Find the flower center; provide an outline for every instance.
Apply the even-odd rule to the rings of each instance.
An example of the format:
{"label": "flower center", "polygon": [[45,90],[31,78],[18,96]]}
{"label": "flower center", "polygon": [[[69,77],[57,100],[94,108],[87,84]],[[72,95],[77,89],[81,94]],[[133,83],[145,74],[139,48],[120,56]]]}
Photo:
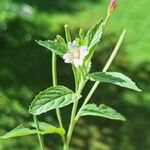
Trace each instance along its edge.
{"label": "flower center", "polygon": [[74,58],[79,58],[80,56],[80,51],[75,51],[73,54]]}

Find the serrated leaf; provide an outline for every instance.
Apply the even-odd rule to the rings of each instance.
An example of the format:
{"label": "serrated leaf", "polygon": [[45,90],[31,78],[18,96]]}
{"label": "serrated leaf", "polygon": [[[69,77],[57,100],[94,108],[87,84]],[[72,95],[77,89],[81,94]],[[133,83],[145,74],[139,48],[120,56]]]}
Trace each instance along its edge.
{"label": "serrated leaf", "polygon": [[75,100],[80,98],[80,95],[76,94],[71,90],[66,87],[62,86],[58,86],[54,87],[51,87],[47,89],[46,90],[39,93],[35,98],[31,104],[31,106],[29,108],[29,112],[34,115],[39,115],[43,113],[45,113],[49,111],[57,108],[61,108],[70,104],[74,102]]}
{"label": "serrated leaf", "polygon": [[114,120],[118,120],[125,121],[125,117],[119,113],[114,109],[103,104],[102,103],[99,107],[94,104],[88,104],[85,106],[84,107],[79,114],[79,116],[94,116],[101,117]]}
{"label": "serrated leaf", "polygon": [[103,26],[103,20],[102,20],[98,23],[89,31],[88,32],[85,38],[86,42],[87,40],[87,44],[89,48],[89,49],[93,48],[100,40],[102,36],[103,30],[104,29]]}
{"label": "serrated leaf", "polygon": [[[26,126],[22,124],[17,127],[9,132],[2,136],[0,136],[0,139],[5,139],[19,137],[31,135],[37,134],[39,132],[36,130],[36,126],[34,122],[32,122],[28,125],[31,125],[27,127]],[[58,128],[54,126],[44,122],[38,122],[39,124],[40,131],[39,133],[43,135],[47,134],[51,134],[55,133],[57,134],[64,135],[65,133],[65,132],[64,128]],[[32,129],[28,128],[31,127],[32,127]]]}
{"label": "serrated leaf", "polygon": [[22,125],[20,125],[11,131],[0,137],[2,139],[6,139],[11,138],[24,136],[36,134],[38,132],[34,129],[30,129],[26,127],[21,124]]}
{"label": "serrated leaf", "polygon": [[67,46],[64,45],[64,44],[56,42],[57,41],[46,40],[48,41],[43,41],[39,40],[39,41],[36,40],[37,43],[42,46],[53,52],[61,57],[65,56],[64,55],[68,50]]}
{"label": "serrated leaf", "polygon": [[123,87],[131,89],[137,91],[141,91],[132,80],[123,74],[118,72],[105,72],[107,73],[101,72],[97,72],[89,74],[89,76],[92,81],[96,81],[105,82],[117,85]]}

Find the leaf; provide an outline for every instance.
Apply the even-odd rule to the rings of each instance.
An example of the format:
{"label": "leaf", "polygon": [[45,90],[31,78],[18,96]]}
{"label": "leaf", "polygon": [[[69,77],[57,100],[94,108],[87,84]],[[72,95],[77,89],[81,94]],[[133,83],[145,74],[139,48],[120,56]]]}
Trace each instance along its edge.
{"label": "leaf", "polygon": [[65,132],[64,128],[60,128],[52,127],[51,128],[44,130],[40,132],[42,135],[49,134],[53,134],[54,133],[62,135],[66,134],[65,133]]}
{"label": "leaf", "polygon": [[34,115],[39,115],[43,113],[45,113],[49,111],[57,108],[61,108],[70,104],[74,102],[75,100],[80,98],[80,95],[76,94],[71,90],[66,87],[62,86],[58,86],[54,87],[51,87],[47,89],[46,90],[39,93],[35,98],[31,104],[31,106],[29,108],[29,112]]}
{"label": "leaf", "polygon": [[98,23],[89,31],[88,32],[85,38],[87,42],[87,44],[89,48],[90,49],[94,47],[100,40],[102,36],[103,30],[104,29],[103,26],[103,20],[102,20]]}
{"label": "leaf", "polygon": [[61,57],[65,56],[64,55],[68,50],[67,46],[64,45],[64,44],[56,42],[57,41],[49,41],[51,40],[43,41],[39,40],[39,41],[36,40],[37,43],[42,46],[53,52]]}
{"label": "leaf", "polygon": [[30,129],[26,127],[25,128],[22,124],[20,125],[11,131],[0,137],[0,139],[6,139],[15,137],[19,137],[24,136],[36,134],[38,132],[34,129]]}
{"label": "leaf", "polygon": [[91,61],[85,61],[85,66],[87,74],[90,72],[91,66]]}
{"label": "leaf", "polygon": [[[0,139],[6,139],[10,138],[19,137],[31,135],[37,134],[39,132],[36,130],[36,126],[34,122],[31,122],[29,125],[31,126],[28,126],[33,128],[31,129],[22,124],[17,127],[11,131],[0,137]],[[64,128],[58,128],[54,126],[44,122],[37,122],[39,123],[40,131],[39,133],[43,135],[47,134],[51,134],[55,133],[57,134],[64,135],[65,133],[65,132]]]}
{"label": "leaf", "polygon": [[123,74],[118,72],[105,72],[107,73],[101,72],[95,72],[97,73],[93,73],[89,74],[90,79],[93,81],[93,80],[96,81],[105,82],[117,85],[123,87],[131,89],[137,91],[141,91],[132,80]]}
{"label": "leaf", "polygon": [[114,109],[103,104],[102,103],[99,107],[94,104],[87,104],[81,111],[79,115],[82,116],[96,116],[105,118],[114,120],[118,120],[125,121],[125,117],[123,116],[115,110]]}
{"label": "leaf", "polygon": [[[54,126],[48,123],[44,122],[38,121],[39,127],[40,130],[44,130],[48,129],[52,127],[54,127]],[[30,122],[30,126],[34,128],[36,128],[36,126],[35,122]]]}
{"label": "leaf", "polygon": [[[39,122],[38,121],[39,127],[41,131],[40,133],[44,135],[45,134],[49,134],[56,133],[62,135],[66,134],[65,133],[65,132],[64,128],[58,128],[52,125],[45,122]],[[35,128],[36,128],[36,126],[34,122],[31,122],[30,125]]]}

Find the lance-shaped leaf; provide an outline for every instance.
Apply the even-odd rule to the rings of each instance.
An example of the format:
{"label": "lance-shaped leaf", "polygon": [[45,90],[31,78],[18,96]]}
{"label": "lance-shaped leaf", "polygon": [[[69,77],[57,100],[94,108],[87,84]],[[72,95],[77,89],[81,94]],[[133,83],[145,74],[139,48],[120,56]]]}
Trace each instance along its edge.
{"label": "lance-shaped leaf", "polygon": [[31,106],[29,108],[29,112],[34,115],[39,115],[43,113],[45,113],[49,111],[57,108],[61,108],[68,105],[72,103],[76,100],[80,98],[80,95],[76,94],[71,90],[66,87],[62,86],[58,86],[54,87],[51,87],[47,89],[46,90],[39,93],[35,98],[31,104]]}
{"label": "lance-shaped leaf", "polygon": [[119,113],[114,109],[103,104],[102,103],[99,107],[94,104],[88,104],[84,106],[84,107],[79,114],[79,116],[94,116],[101,117],[114,120],[118,120],[125,121],[125,117]]}
{"label": "lance-shaped leaf", "polygon": [[117,85],[123,87],[131,89],[137,91],[141,91],[132,80],[123,74],[118,72],[105,72],[107,73],[101,72],[95,72],[97,73],[93,73],[89,74],[90,79],[93,81],[97,81],[109,83]]}
{"label": "lance-shaped leaf", "polygon": [[87,42],[87,44],[89,48],[89,50],[95,46],[100,40],[101,39],[104,27],[103,28],[104,24],[103,26],[103,20],[102,20],[98,23],[89,31],[88,32],[85,38],[85,39]]}
{"label": "lance-shaped leaf", "polygon": [[23,136],[32,135],[37,133],[36,129],[30,129],[21,124],[22,125],[20,125],[14,129],[4,135],[0,137],[0,139],[5,139],[10,138]]}
{"label": "lance-shaped leaf", "polygon": [[[35,123],[30,123],[30,127],[29,125],[27,126],[26,126],[22,124],[17,127],[4,135],[0,137],[0,139],[5,139],[19,137],[31,135],[34,135],[38,133],[38,131],[36,129]],[[65,134],[65,130],[62,128],[58,128],[47,123],[43,122],[39,122],[39,125],[40,129],[39,133],[43,135],[46,134],[54,134],[54,133],[58,134],[63,135]]]}
{"label": "lance-shaped leaf", "polygon": [[35,42],[39,43],[38,44],[44,47],[53,52],[61,57],[65,56],[64,55],[68,50],[67,46],[64,45],[64,44],[56,42],[57,41],[46,40],[48,41],[42,41],[40,40]]}

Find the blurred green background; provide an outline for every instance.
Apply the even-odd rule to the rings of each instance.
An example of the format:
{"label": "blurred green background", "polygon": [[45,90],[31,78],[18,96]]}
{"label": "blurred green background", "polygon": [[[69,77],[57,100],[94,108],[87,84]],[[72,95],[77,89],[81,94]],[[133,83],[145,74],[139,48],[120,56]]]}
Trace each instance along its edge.
{"label": "blurred green background", "polygon": [[[28,112],[28,108],[35,95],[40,91],[52,85],[51,76],[51,54],[35,43],[34,39],[54,39],[55,35],[59,33],[64,37],[63,25],[67,23],[72,31],[72,36],[78,35],[78,29],[82,26],[87,30],[103,17],[105,17],[109,0],[21,0],[0,0],[0,136],[22,123],[32,121],[32,117]],[[99,87],[91,100],[98,104],[103,103],[113,107],[126,116],[127,120],[125,123],[97,118],[82,118],[75,129],[73,138],[71,144],[73,150],[150,150],[150,118],[149,120],[150,112],[150,34],[149,30],[150,24],[150,17],[149,13],[150,7],[148,0],[143,0],[139,1],[135,0],[118,0],[118,6],[108,24],[101,42],[99,45],[92,63],[93,68],[92,71],[101,70],[115,45],[120,34],[125,27],[127,31],[126,37],[117,57],[110,69],[112,71],[119,71],[131,77],[144,92],[139,93],[125,89],[104,84]],[[39,150],[38,140],[36,136],[29,136],[18,138],[2,141],[0,141],[0,150]],[[73,89],[73,78],[70,65],[65,64],[59,58],[58,67],[58,76],[59,84],[63,84]],[[60,138],[56,135],[49,135],[44,137],[45,143],[49,150],[61,150]],[[38,119],[57,125],[56,117],[54,112],[51,112]],[[66,127],[68,126],[71,106],[68,108],[63,109],[63,121]],[[92,84],[89,83],[84,94],[88,92]]]}

